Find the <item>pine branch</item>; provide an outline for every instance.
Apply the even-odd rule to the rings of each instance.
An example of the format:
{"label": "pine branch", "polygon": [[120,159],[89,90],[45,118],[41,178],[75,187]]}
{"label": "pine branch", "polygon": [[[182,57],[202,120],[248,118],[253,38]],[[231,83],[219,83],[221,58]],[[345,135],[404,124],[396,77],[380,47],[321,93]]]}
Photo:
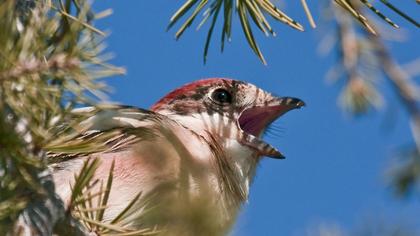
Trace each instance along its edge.
{"label": "pine branch", "polygon": [[[204,63],[206,63],[210,43],[216,23],[219,17],[219,13],[223,8],[223,24],[221,42],[221,51],[223,51],[225,41],[231,41],[232,18],[233,12],[236,11],[240,20],[243,32],[250,47],[262,62],[262,64],[267,64],[252,31],[252,26],[251,21],[265,36],[276,35],[265,15],[271,16],[274,20],[285,24],[300,31],[305,30],[301,24],[290,17],[281,10],[270,0],[186,0],[184,4],[177,10],[171,18],[168,27],[170,29],[184,17],[189,12],[193,12],[184,22],[176,33],[174,38],[179,39],[187,29],[192,25],[194,21],[201,12],[204,12],[203,18],[198,27],[199,28],[210,19],[212,19],[205,43],[204,50]],[[364,12],[362,6],[364,6],[385,22],[396,28],[400,28],[393,21],[381,12],[371,3],[367,0],[334,0],[336,6],[343,9],[368,30],[371,34],[377,34],[371,22]],[[420,28],[420,24],[413,18],[409,16],[390,2],[385,0],[381,0],[382,4],[415,26]],[[306,0],[301,0],[302,7],[311,26],[315,28],[316,24]]]}
{"label": "pine branch", "polygon": [[[86,234],[82,226],[65,212],[65,208],[61,200],[55,194],[54,185],[46,167],[44,145],[57,137],[52,128],[72,116],[70,112],[76,104],[95,104],[106,87],[97,82],[97,78],[121,73],[121,69],[107,64],[102,58],[101,36],[96,33],[90,23],[93,18],[88,1],[60,1],[4,0],[0,4],[0,76],[0,234],[50,235],[54,232],[82,235]],[[60,227],[54,226],[60,223]]]}
{"label": "pine branch", "polygon": [[[377,88],[377,79],[378,75],[383,75],[390,83],[395,93],[410,117],[411,132],[413,137],[414,147],[410,152],[405,152],[402,156],[408,159],[404,165],[395,167],[391,172],[392,185],[400,195],[404,195],[408,194],[409,190],[420,182],[420,94],[419,87],[410,75],[404,71],[400,65],[394,60],[379,36],[370,34],[366,28],[359,28],[351,24],[351,21],[342,16],[341,12],[336,12],[337,30],[339,37],[339,42],[340,62],[339,67],[346,82],[342,95],[340,96],[342,106],[353,114],[357,114],[366,113],[371,107],[378,107],[383,103],[383,99]],[[376,30],[373,24],[372,29]]]}
{"label": "pine branch", "polygon": [[72,69],[76,69],[80,67],[80,61],[76,58],[66,58],[65,53],[60,55],[56,55],[52,58],[47,61],[25,60],[17,63],[14,67],[7,71],[0,72],[0,80],[11,80],[26,76],[30,76],[34,74],[46,74],[52,71],[61,71],[59,72],[71,71]]}

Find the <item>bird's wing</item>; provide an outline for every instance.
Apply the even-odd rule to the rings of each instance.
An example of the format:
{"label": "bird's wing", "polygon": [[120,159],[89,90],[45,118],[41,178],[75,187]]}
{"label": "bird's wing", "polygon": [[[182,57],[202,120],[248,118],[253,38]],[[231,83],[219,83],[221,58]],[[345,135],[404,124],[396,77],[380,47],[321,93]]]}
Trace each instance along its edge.
{"label": "bird's wing", "polygon": [[94,153],[103,153],[120,151],[134,143],[147,139],[148,140],[153,139],[156,135],[156,131],[167,119],[167,118],[152,111],[127,106],[111,105],[105,105],[107,106],[79,108],[72,111],[76,121],[68,122],[57,128],[57,138],[44,147],[48,152],[48,161],[51,163],[61,162],[75,157],[88,155]]}

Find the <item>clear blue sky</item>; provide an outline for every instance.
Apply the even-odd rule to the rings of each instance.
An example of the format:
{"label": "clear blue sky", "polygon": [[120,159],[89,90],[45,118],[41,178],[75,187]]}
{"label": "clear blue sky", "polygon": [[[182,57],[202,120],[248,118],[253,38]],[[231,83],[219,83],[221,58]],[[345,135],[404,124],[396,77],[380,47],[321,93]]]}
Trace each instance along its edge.
{"label": "clear blue sky", "polygon": [[[291,112],[276,122],[276,126],[281,127],[279,137],[269,135],[266,140],[281,150],[287,156],[286,160],[265,159],[261,164],[251,190],[251,197],[233,231],[233,235],[304,235],[305,230],[320,223],[338,224],[347,229],[360,227],[366,219],[384,219],[388,222],[407,222],[419,225],[420,204],[417,199],[397,201],[387,187],[384,172],[396,150],[402,145],[411,144],[411,138],[406,115],[401,109],[398,101],[389,89],[386,80],[379,81],[389,100],[382,111],[357,118],[350,118],[337,107],[337,98],[341,89],[340,84],[329,85],[325,81],[325,74],[335,61],[334,54],[324,57],[317,54],[317,47],[324,31],[310,29],[298,1],[288,1],[287,11],[304,25],[307,31],[302,34],[279,23],[272,23],[278,36],[274,38],[266,38],[256,33],[269,66],[263,66],[248,47],[237,21],[234,27],[233,41],[227,45],[223,54],[219,52],[220,27],[216,29],[207,64],[203,66],[202,55],[208,24],[198,32],[192,26],[178,42],[174,40],[175,30],[165,31],[170,17],[182,1],[157,0],[153,1],[105,1],[95,2],[96,9],[114,8],[114,15],[96,23],[99,28],[109,30],[111,34],[107,41],[108,51],[114,53],[115,57],[112,62],[127,69],[127,75],[108,80],[114,91],[110,96],[111,100],[126,104],[147,108],[170,90],[193,80],[211,77],[227,77],[251,82],[275,94],[299,97],[308,103],[307,108]],[[393,19],[408,30],[409,41],[404,43],[392,43],[392,50],[400,62],[407,63],[420,55],[420,31],[394,14],[387,11]],[[402,6],[414,15],[419,6],[413,1],[403,1]],[[392,34],[400,34],[404,30],[392,31]],[[387,114],[393,114],[389,120]]]}

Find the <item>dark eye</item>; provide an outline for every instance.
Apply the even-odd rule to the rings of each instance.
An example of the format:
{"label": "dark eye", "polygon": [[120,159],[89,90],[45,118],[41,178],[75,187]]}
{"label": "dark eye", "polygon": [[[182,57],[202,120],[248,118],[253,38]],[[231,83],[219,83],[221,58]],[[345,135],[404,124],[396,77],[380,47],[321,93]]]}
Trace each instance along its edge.
{"label": "dark eye", "polygon": [[215,90],[214,90],[211,96],[212,100],[213,100],[218,103],[224,104],[228,104],[232,103],[232,96],[230,92],[224,89],[220,88]]}

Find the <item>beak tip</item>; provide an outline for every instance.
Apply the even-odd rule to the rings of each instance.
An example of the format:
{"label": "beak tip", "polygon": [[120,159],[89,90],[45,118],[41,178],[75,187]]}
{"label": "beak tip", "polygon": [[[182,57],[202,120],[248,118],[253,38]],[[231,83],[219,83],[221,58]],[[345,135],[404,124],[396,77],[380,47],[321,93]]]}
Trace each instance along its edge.
{"label": "beak tip", "polygon": [[276,152],[270,155],[267,156],[274,159],[284,159],[286,158],[283,154],[276,150]]}
{"label": "beak tip", "polygon": [[301,108],[307,106],[305,102],[301,100],[296,104],[298,108]]}
{"label": "beak tip", "polygon": [[300,109],[301,108],[306,106],[306,103],[302,100],[297,98],[293,98],[292,102],[288,103],[290,104],[296,108]]}
{"label": "beak tip", "polygon": [[280,104],[282,104],[287,106],[291,109],[294,109],[301,108],[307,105],[306,104],[303,100],[302,100],[298,98],[292,97],[281,97],[279,98]]}

